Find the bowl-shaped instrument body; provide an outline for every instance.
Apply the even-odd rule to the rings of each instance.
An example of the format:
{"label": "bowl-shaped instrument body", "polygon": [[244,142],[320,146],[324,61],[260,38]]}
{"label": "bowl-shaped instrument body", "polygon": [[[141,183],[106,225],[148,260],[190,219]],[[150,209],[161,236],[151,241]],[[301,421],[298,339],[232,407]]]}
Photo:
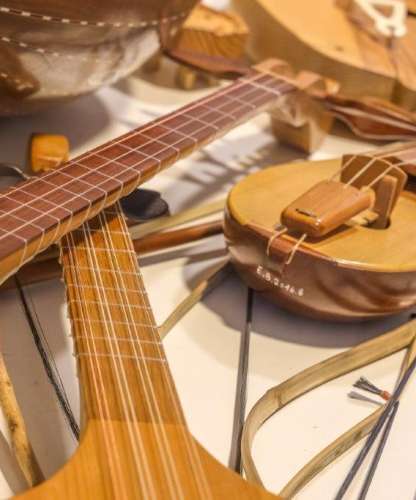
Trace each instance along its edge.
{"label": "bowl-shaped instrument body", "polygon": [[0,116],[28,113],[48,104],[65,100],[93,91],[103,85],[112,83],[133,71],[156,51],[159,45],[159,34],[161,29],[167,38],[173,35],[181,25],[197,0],[0,0]]}
{"label": "bowl-shaped instrument body", "polygon": [[299,314],[320,318],[344,321],[370,319],[394,314],[414,306],[416,302],[416,234],[412,229],[412,221],[416,216],[416,194],[410,184],[400,197],[391,217],[390,226],[386,229],[374,229],[357,224],[352,221],[320,240],[307,240],[299,246],[290,264],[286,264],[298,238],[285,235],[270,240],[275,233],[274,227],[280,222],[280,214],[287,205],[320,180],[330,177],[341,166],[340,159],[315,162],[302,162],[270,168],[249,176],[235,186],[228,197],[224,228],[227,243],[233,264],[244,280],[253,288],[275,302]]}

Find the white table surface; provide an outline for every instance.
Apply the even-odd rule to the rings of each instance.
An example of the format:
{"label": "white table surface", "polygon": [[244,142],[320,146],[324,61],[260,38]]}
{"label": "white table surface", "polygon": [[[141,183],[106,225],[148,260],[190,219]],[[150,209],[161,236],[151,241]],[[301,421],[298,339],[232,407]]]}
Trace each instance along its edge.
{"label": "white table surface", "polygon": [[[168,358],[190,428],[199,441],[222,463],[227,464],[229,458],[239,347],[245,314],[246,289],[237,276],[231,276],[199,304],[170,332],[165,341]],[[268,489],[278,491],[303,464],[337,436],[374,410],[374,405],[349,400],[346,395],[359,375],[364,374],[383,388],[391,389],[396,378],[403,352],[366,368],[338,379],[296,401],[266,423],[255,442],[254,454],[261,474]],[[136,75],[115,86],[61,107],[31,117],[0,120],[0,160],[23,164],[28,138],[33,131],[67,134],[71,142],[73,155],[80,153],[201,95],[206,91],[185,92],[156,83],[166,79],[166,72],[155,82],[144,81]],[[300,370],[406,321],[408,314],[378,322],[351,325],[319,322],[295,316],[256,296],[250,355],[247,406],[248,410],[265,391]],[[264,166],[298,158],[300,153],[278,145],[268,129],[268,118],[262,116],[153,179],[146,187],[160,189],[170,205],[172,212],[223,196],[236,181],[248,172]],[[18,397],[26,417],[30,437],[44,472],[48,477],[66,462],[76,446],[45,374],[15,292],[0,294],[1,348],[14,381]],[[222,237],[215,237],[205,242],[140,259],[145,281],[159,324],[188,292],[201,272],[215,264],[224,248]],[[416,442],[414,426],[416,384],[411,383],[404,395],[400,411],[368,498],[372,499],[413,499],[416,488],[413,459]],[[76,415],[79,410],[78,391],[62,285],[59,279],[27,288]],[[359,448],[355,447],[311,482],[296,498],[302,499],[331,499],[337,490]],[[346,152],[368,150],[368,144],[333,136],[327,138],[315,158],[334,157]],[[0,496],[5,497],[21,489],[21,482],[6,472],[0,479]],[[7,470],[8,462],[3,455],[0,439],[0,469]],[[355,498],[359,485],[359,480],[346,498]]]}

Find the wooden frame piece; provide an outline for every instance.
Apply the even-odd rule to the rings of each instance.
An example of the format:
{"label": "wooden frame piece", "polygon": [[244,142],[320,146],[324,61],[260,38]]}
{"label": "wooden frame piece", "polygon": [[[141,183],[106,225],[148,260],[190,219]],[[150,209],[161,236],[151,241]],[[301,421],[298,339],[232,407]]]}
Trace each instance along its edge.
{"label": "wooden frame piece", "polygon": [[226,278],[230,273],[232,269],[227,258],[205,274],[185,299],[183,299],[173,311],[157,329],[162,340],[184,316],[201,300],[206,296]]}
{"label": "wooden frame piece", "polygon": [[[254,406],[247,417],[242,436],[242,451],[243,467],[248,479],[260,485],[264,484],[255,465],[251,452],[252,446],[256,433],[268,418],[292,401],[310,391],[332,380],[383,358],[408,347],[408,351],[400,372],[400,378],[416,354],[416,321],[414,319],[390,332],[372,339],[306,369],[269,390],[263,396]],[[298,492],[314,477],[337,458],[369,433],[383,411],[383,406],[350,429],[319,453],[300,470],[279,493],[283,498],[291,498]]]}

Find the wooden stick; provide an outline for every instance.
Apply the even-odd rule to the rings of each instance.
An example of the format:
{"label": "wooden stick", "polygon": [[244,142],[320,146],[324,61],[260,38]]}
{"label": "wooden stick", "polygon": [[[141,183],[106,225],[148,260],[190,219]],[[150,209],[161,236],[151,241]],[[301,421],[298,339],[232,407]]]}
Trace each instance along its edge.
{"label": "wooden stick", "polygon": [[[394,330],[339,354],[306,369],[268,391],[255,405],[250,412],[245,424],[242,439],[242,451],[243,465],[248,479],[262,485],[262,482],[251,454],[252,445],[256,432],[270,416],[290,402],[313,389],[318,387],[329,381],[396,352],[408,346],[415,338],[416,319],[408,323]],[[348,431],[328,446],[302,468],[283,489],[279,494],[284,498],[291,498],[314,477],[337,457],[367,434],[383,411],[382,407]]]}
{"label": "wooden stick", "polygon": [[240,445],[246,412],[248,368],[249,362],[251,331],[252,327],[253,305],[254,291],[250,288],[247,289],[246,313],[245,324],[240,343],[240,348],[236,389],[236,395],[234,409],[234,413],[233,428],[231,442],[231,449],[229,463],[229,467],[240,475],[242,471],[241,446]]}
{"label": "wooden stick", "polygon": [[209,271],[193,289],[189,295],[183,300],[180,303],[161,325],[158,327],[159,335],[163,339],[182,318],[203,298],[206,296],[228,276],[231,270],[228,258]]}
{"label": "wooden stick", "polygon": [[[148,222],[139,224],[132,222],[128,223],[130,235],[134,240],[170,229],[211,215],[223,211],[227,200],[225,198],[206,204],[197,206],[190,209],[184,210],[175,214],[157,218]],[[56,247],[50,247],[48,250],[36,256],[34,261],[39,262],[59,256]]]}
{"label": "wooden stick", "polygon": [[11,440],[11,445],[20,467],[29,486],[32,487],[42,482],[44,478],[39,466],[28,438],[25,423],[18,403],[15,394],[2,354],[0,352],[0,404],[9,429]]}
{"label": "wooden stick", "polygon": [[149,234],[149,235],[132,241],[135,249],[138,254],[142,255],[156,251],[159,251],[173,247],[196,241],[223,233],[222,221],[214,221],[206,223],[171,231],[160,233],[161,232]]}
{"label": "wooden stick", "polygon": [[[301,489],[314,477],[338,457],[353,446],[362,439],[369,434],[385,409],[385,404],[339,437],[309,461],[286,485],[279,494],[284,498],[290,498]],[[398,383],[416,355],[416,335],[415,322],[414,320],[391,333],[400,335],[402,330],[407,328],[410,335],[409,343],[400,347],[400,344],[396,344],[396,339],[392,339],[393,344],[400,349],[407,346],[407,352],[402,364]],[[402,341],[398,337],[397,342]]]}
{"label": "wooden stick", "polygon": [[201,218],[224,210],[226,200],[225,198],[207,204],[194,207],[169,216],[161,217],[155,220],[142,224],[129,227],[130,233],[133,239],[141,238],[150,234],[163,231]]}

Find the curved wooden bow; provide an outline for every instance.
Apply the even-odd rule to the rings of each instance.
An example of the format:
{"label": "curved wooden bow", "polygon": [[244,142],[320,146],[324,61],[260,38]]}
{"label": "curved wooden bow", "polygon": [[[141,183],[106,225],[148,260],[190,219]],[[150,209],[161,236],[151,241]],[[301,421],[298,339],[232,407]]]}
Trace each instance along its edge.
{"label": "curved wooden bow", "polygon": [[[401,369],[400,377],[416,355],[416,320],[412,320],[402,326],[377,338],[367,341],[304,370],[280,384],[267,391],[251,410],[246,420],[243,431],[241,447],[243,467],[248,479],[260,485],[263,484],[251,453],[253,441],[257,432],[267,419],[286,405],[297,398],[329,381],[388,356],[404,348],[408,347],[408,352]],[[383,411],[384,405],[339,437],[313,458],[289,481],[279,494],[282,498],[291,498],[299,491],[314,477],[337,458],[369,433]]]}

